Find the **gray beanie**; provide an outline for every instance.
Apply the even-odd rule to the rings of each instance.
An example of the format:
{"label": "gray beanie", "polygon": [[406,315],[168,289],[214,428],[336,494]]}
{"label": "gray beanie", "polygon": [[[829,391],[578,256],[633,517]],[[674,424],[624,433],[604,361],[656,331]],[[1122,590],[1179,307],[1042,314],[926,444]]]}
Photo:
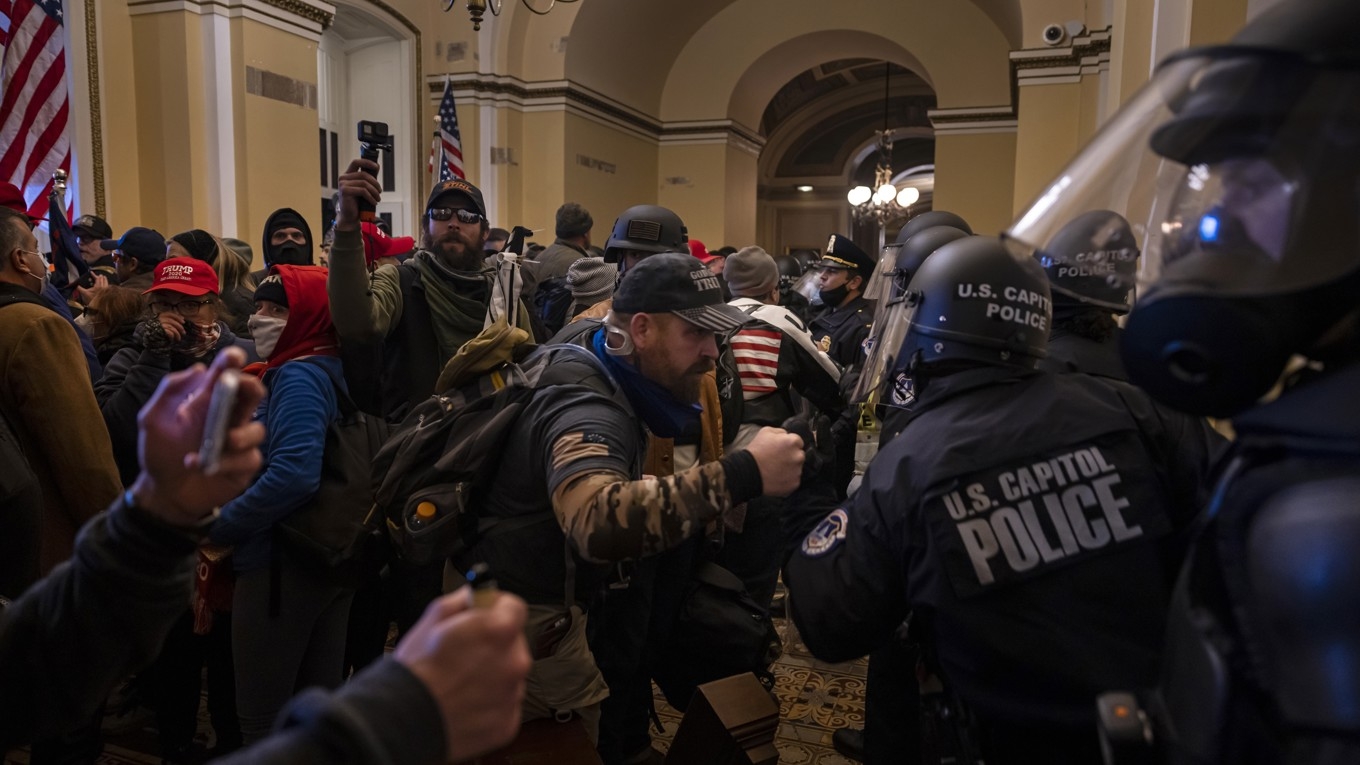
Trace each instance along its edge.
{"label": "gray beanie", "polygon": [[761,248],[754,246],[748,246],[727,257],[723,275],[733,296],[752,297],[767,295],[777,287],[779,278],[778,268],[772,257]]}
{"label": "gray beanie", "polygon": [[557,238],[569,238],[583,235],[589,232],[593,227],[593,220],[589,212],[579,204],[572,202],[564,203],[557,211],[555,231]]}
{"label": "gray beanie", "polygon": [[593,305],[612,296],[617,278],[617,269],[614,265],[606,263],[602,258],[579,258],[570,266],[566,275],[566,282],[575,302]]}
{"label": "gray beanie", "polygon": [[253,249],[250,244],[242,240],[234,238],[226,237],[221,240],[225,244],[248,264],[253,263]]}

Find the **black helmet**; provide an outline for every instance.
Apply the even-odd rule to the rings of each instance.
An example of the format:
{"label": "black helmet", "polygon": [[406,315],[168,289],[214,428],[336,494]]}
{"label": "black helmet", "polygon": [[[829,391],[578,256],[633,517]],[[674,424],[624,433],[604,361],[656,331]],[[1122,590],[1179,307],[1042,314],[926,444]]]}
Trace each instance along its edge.
{"label": "black helmet", "polygon": [[1128,221],[1118,214],[1107,210],[1095,210],[1080,215],[1060,230],[1037,254],[1052,286],[1055,305],[1092,305],[1122,314],[1131,310],[1130,299],[1139,251]]}
{"label": "black helmet", "polygon": [[960,216],[951,212],[939,210],[932,210],[916,216],[907,221],[897,235],[895,243],[901,245],[917,233],[933,227],[946,226],[958,229],[970,236],[974,233],[968,223]]}
{"label": "black helmet", "polygon": [[947,225],[940,225],[919,230],[902,244],[898,251],[895,265],[896,277],[904,290],[929,256],[948,243],[970,236],[970,231]]}
{"label": "black helmet", "polygon": [[1271,389],[1294,353],[1330,363],[1355,360],[1336,347],[1322,347],[1330,331],[1360,304],[1360,165],[1360,18],[1360,4],[1352,0],[1294,0],[1263,12],[1227,46],[1195,49],[1172,55],[1158,67],[1151,82],[1122,108],[1006,233],[1016,246],[1039,249],[1081,211],[1114,210],[1128,220],[1142,251],[1137,277],[1141,288],[1119,344],[1132,380],[1169,405],[1191,413],[1227,416],[1243,411]]}
{"label": "black helmet", "polygon": [[780,287],[792,285],[802,274],[804,270],[802,265],[793,255],[787,254],[782,254],[773,257],[779,274]]}
{"label": "black helmet", "polygon": [[[876,294],[870,296],[874,302],[874,316],[869,335],[868,345],[876,343],[881,329],[891,327],[895,316],[901,311],[896,307],[906,292],[909,284],[927,257],[946,244],[970,236],[962,230],[948,226],[937,226],[918,231],[904,243],[890,245],[884,249],[894,255],[895,260],[883,274]],[[861,392],[865,398],[872,390],[866,385]],[[900,342],[900,335],[898,340],[888,342]]]}
{"label": "black helmet", "polygon": [[[880,301],[889,296],[891,290],[896,289],[893,285],[894,278],[902,282],[902,286],[911,279],[909,274],[902,280],[898,270],[899,254],[903,245],[915,235],[930,228],[945,226],[957,229],[965,235],[972,235],[973,231],[961,217],[953,213],[945,211],[929,211],[911,218],[899,231],[894,242],[885,245],[879,255],[878,265],[868,280],[864,289],[866,299]],[[934,249],[920,253],[921,260]],[[920,265],[918,260],[909,272],[914,273],[915,267]]]}
{"label": "black helmet", "polygon": [[1036,260],[1017,254],[993,237],[965,236],[946,243],[927,257],[883,321],[882,334],[874,339],[854,399],[861,400],[878,390],[901,369],[914,370],[922,364],[954,360],[1033,367],[1039,358],[1045,357],[1052,310],[1048,280]]}
{"label": "black helmet", "polygon": [[810,265],[819,258],[819,254],[816,250],[804,249],[795,249],[788,254],[798,261],[803,272],[806,272]]}
{"label": "black helmet", "polygon": [[1018,258],[994,237],[968,236],[945,244],[924,261],[908,286],[907,302],[916,301],[916,309],[903,344],[902,359],[910,359],[918,353],[923,363],[954,359],[965,359],[1030,366],[1045,355],[1051,314],[1051,297],[1048,281],[1039,265],[1030,259]]}
{"label": "black helmet", "polygon": [[652,253],[669,252],[687,252],[687,229],[678,215],[666,208],[653,205],[639,205],[626,209],[616,220],[604,251],[604,260],[612,263],[621,261],[620,250],[634,250]]}

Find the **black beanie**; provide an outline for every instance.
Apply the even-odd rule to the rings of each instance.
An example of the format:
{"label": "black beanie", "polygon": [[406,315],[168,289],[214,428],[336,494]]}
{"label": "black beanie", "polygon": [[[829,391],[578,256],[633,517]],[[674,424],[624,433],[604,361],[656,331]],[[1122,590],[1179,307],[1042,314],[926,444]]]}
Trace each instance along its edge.
{"label": "black beanie", "polygon": [[254,294],[254,301],[268,300],[285,307],[289,305],[287,294],[281,278],[278,274],[269,274],[258,286]]}
{"label": "black beanie", "polygon": [[193,229],[174,236],[170,239],[183,247],[191,257],[214,265],[217,247],[210,234],[200,229]]}

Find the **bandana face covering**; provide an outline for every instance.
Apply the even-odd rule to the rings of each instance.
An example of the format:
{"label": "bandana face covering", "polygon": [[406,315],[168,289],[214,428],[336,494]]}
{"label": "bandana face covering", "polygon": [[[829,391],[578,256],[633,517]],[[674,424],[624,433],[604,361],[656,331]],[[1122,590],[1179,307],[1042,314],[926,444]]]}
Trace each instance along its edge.
{"label": "bandana face covering", "polygon": [[185,322],[187,344],[181,348],[181,352],[192,358],[200,358],[211,352],[217,345],[221,336],[221,330],[219,325],[216,321],[208,325],[203,325],[192,322]]}
{"label": "bandana face covering", "polygon": [[605,332],[600,332],[595,336],[594,345],[597,356],[602,359],[614,374],[630,403],[652,433],[663,438],[677,438],[687,433],[697,432],[703,408],[698,404],[687,404],[679,401],[661,385],[647,378],[633,366],[605,350]]}

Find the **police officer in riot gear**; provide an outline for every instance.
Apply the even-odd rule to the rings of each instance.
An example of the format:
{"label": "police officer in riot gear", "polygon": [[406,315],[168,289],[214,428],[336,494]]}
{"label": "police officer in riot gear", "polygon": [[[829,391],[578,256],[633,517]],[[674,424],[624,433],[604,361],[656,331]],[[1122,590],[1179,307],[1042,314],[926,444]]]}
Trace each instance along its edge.
{"label": "police officer in riot gear", "polygon": [[1054,323],[1049,340],[1048,357],[1039,363],[1040,368],[1055,372],[1081,372],[1128,382],[1119,356],[1119,327],[1114,316],[1127,314],[1131,307],[1132,286],[1139,252],[1129,221],[1109,210],[1092,210],[1078,216],[1059,231],[1037,255],[1053,288]]}
{"label": "police officer in riot gear", "polygon": [[[967,235],[972,235],[973,231],[967,222],[955,213],[932,210],[913,217],[902,226],[893,243],[887,244],[880,254],[879,261],[868,281],[864,293],[867,299],[877,302],[888,295],[890,277],[901,275],[897,267],[898,256],[904,244],[918,233],[934,227],[947,227],[957,229]],[[910,280],[910,275],[904,280],[900,280],[903,287]]]}
{"label": "police officer in riot gear", "polygon": [[1183,432],[1157,416],[1148,398],[1134,388],[1078,375],[1051,375],[1033,369],[1045,351],[1051,313],[1049,284],[1036,260],[1010,251],[994,238],[970,237],[947,243],[925,260],[889,320],[907,328],[900,348],[876,344],[863,374],[881,382],[902,365],[915,377],[917,400],[905,431],[877,454],[853,500],[833,510],[807,534],[785,569],[792,615],[805,642],[818,657],[835,662],[864,654],[884,642],[908,614],[952,696],[977,724],[964,734],[988,763],[1091,762],[1098,757],[1093,699],[1112,682],[1154,677],[1171,584],[1207,468],[1206,447],[1199,432]]}
{"label": "police officer in riot gear", "polygon": [[[1017,220],[1009,236],[1030,243],[1095,200],[1147,225],[1139,294],[1121,344],[1132,380],[1175,408],[1230,418],[1237,436],[1224,462],[1207,524],[1188,560],[1171,609],[1162,684],[1143,706],[1149,722],[1131,734],[1141,742],[1150,735],[1168,763],[1354,763],[1360,759],[1360,618],[1360,579],[1354,552],[1360,540],[1360,406],[1360,332],[1360,227],[1360,5],[1350,0],[1299,0],[1264,11],[1227,46],[1181,52],[1161,64],[1152,81],[1062,173],[1063,188]],[[1130,743],[1116,725],[1109,736],[1115,750]],[[1278,384],[1278,396],[1266,404],[1259,401]]]}
{"label": "police officer in riot gear", "polygon": [[790,254],[773,255],[779,274],[779,304],[792,312],[805,324],[810,323],[812,316],[812,308],[807,298],[793,289],[795,285],[803,275],[804,269],[800,261]]}

